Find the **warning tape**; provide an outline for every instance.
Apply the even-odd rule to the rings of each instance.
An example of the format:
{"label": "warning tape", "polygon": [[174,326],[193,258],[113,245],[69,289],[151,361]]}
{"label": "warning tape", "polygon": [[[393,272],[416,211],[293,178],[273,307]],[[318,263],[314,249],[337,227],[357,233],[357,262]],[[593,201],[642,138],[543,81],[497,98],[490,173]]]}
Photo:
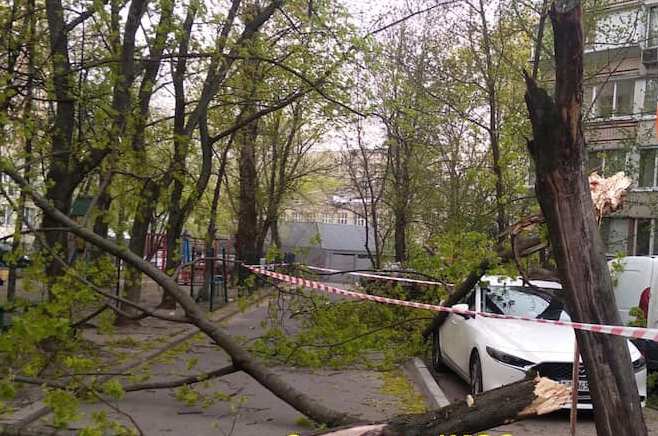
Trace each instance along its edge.
{"label": "warning tape", "polygon": [[466,310],[462,310],[441,306],[395,299],[346,290],[315,281],[266,270],[251,266],[245,266],[255,273],[267,276],[284,282],[351,298],[432,311],[437,312],[454,313],[462,315],[476,316],[498,319],[516,320],[569,327],[578,330],[624,337],[650,340],[658,343],[658,329],[583,323],[570,321],[551,320],[509,315],[504,315]]}
{"label": "warning tape", "polygon": [[[433,281],[405,278],[388,276],[376,274],[360,272],[346,272],[345,274],[356,276],[371,278],[394,281],[429,285],[434,286],[446,286],[450,287],[455,285]],[[334,273],[340,273],[340,270],[331,269],[327,268],[323,268],[305,265],[300,265],[303,267],[312,270]]]}

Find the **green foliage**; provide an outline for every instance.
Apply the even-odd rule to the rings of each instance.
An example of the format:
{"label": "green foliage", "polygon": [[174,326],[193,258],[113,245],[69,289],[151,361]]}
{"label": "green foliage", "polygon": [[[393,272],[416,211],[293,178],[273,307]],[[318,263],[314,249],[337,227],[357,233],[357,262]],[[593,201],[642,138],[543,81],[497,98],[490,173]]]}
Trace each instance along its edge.
{"label": "green foliage", "polygon": [[425,249],[416,245],[411,246],[409,265],[415,269],[443,279],[451,283],[457,283],[461,280],[484,260],[489,259],[493,266],[499,262],[495,254],[495,242],[485,234],[473,231],[447,233],[437,236],[427,242],[427,246],[431,247],[434,255],[429,256]]}
{"label": "green foliage", "polygon": [[424,398],[414,387],[409,381],[407,377],[399,370],[386,371],[382,373],[383,384],[380,390],[384,393],[398,398],[401,408],[404,413],[423,413],[427,411],[427,405]]}
{"label": "green foliage", "polygon": [[136,430],[128,428],[116,421],[109,419],[105,410],[91,413],[92,424],[82,429],[79,434],[81,436],[103,436],[110,434],[120,436],[130,436],[138,434]]}
{"label": "green foliage", "polygon": [[176,389],[175,396],[176,400],[180,401],[184,403],[189,406],[197,405],[201,397],[199,393],[192,388],[192,387],[188,385],[184,385]]}
{"label": "green foliage", "polygon": [[44,403],[52,410],[53,418],[53,425],[57,428],[62,428],[71,422],[74,421],[80,417],[79,410],[79,400],[74,393],[65,390],[57,389],[50,389],[46,388],[44,391]]}
{"label": "green foliage", "polygon": [[419,311],[367,302],[340,301],[332,302],[326,297],[315,294],[303,294],[290,300],[290,310],[294,313],[304,314],[298,321],[297,333],[292,334],[281,325],[278,309],[274,305],[270,306],[270,325],[264,335],[253,343],[251,349],[261,357],[297,366],[316,368],[320,367],[373,366],[380,368],[390,368],[410,356],[422,353],[424,348],[421,332],[425,323],[411,318],[425,317],[429,318],[430,314]]}
{"label": "green foliage", "polygon": [[111,379],[102,384],[101,389],[102,393],[112,398],[112,399],[119,400],[125,396],[125,392],[121,383],[116,379]]}
{"label": "green foliage", "polygon": [[647,327],[647,321],[642,310],[638,307],[632,307],[629,311],[629,316],[634,317],[631,321],[629,321],[628,325],[634,327]]}

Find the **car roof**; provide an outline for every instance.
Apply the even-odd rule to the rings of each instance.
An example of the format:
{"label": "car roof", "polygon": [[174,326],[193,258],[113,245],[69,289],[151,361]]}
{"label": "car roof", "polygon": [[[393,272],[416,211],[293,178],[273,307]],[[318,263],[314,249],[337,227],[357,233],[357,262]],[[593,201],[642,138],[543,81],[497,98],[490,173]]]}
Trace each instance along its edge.
{"label": "car roof", "polygon": [[[481,281],[489,282],[492,286],[516,286],[521,287],[525,285],[522,277],[512,277],[500,275],[486,275],[481,278]],[[530,284],[540,288],[551,289],[557,289],[561,290],[562,288],[561,284],[557,282],[552,281],[536,280],[530,280]]]}

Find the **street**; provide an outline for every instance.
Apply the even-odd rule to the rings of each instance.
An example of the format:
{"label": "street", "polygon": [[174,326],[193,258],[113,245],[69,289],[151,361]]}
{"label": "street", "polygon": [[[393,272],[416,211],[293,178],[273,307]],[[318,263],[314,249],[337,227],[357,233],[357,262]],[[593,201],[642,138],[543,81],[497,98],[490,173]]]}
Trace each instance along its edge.
{"label": "street", "polygon": [[[165,434],[195,436],[212,435],[218,434],[248,436],[281,435],[308,432],[312,429],[305,418],[286,403],[280,400],[245,373],[240,372],[202,383],[197,386],[198,392],[221,399],[208,407],[203,407],[203,400],[191,406],[177,400],[174,390],[151,390],[129,393],[121,401],[113,402],[113,406],[135,419],[145,435]],[[384,385],[382,374],[376,371],[348,369],[334,370],[314,370],[278,367],[275,371],[302,391],[318,399],[330,407],[372,420],[382,419],[402,412],[402,406],[398,398],[381,390]],[[159,359],[149,369],[158,376],[157,380],[172,379],[221,367],[228,364],[228,356],[204,338],[197,334],[184,353],[176,357]],[[267,314],[267,301],[229,319],[225,325],[232,335],[247,340],[258,336],[261,332],[260,324]],[[70,429],[79,429],[89,424],[89,414],[102,410],[114,419],[127,423],[128,419],[103,403],[88,403],[82,405],[82,411],[87,417],[72,425]],[[193,369],[187,369],[190,359],[198,360],[198,365]]]}

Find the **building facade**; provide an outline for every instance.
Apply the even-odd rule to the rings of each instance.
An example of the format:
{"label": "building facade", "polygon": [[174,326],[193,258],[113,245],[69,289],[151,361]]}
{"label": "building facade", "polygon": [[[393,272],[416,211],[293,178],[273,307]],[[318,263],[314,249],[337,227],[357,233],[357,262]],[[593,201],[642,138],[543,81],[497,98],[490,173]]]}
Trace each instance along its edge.
{"label": "building facade", "polygon": [[596,30],[588,33],[585,57],[584,113],[588,152],[588,169],[608,177],[623,170],[633,181],[622,210],[603,218],[601,232],[609,255],[658,255],[658,139],[656,135],[656,112],[658,100],[658,0],[613,0],[601,11],[597,11]]}

